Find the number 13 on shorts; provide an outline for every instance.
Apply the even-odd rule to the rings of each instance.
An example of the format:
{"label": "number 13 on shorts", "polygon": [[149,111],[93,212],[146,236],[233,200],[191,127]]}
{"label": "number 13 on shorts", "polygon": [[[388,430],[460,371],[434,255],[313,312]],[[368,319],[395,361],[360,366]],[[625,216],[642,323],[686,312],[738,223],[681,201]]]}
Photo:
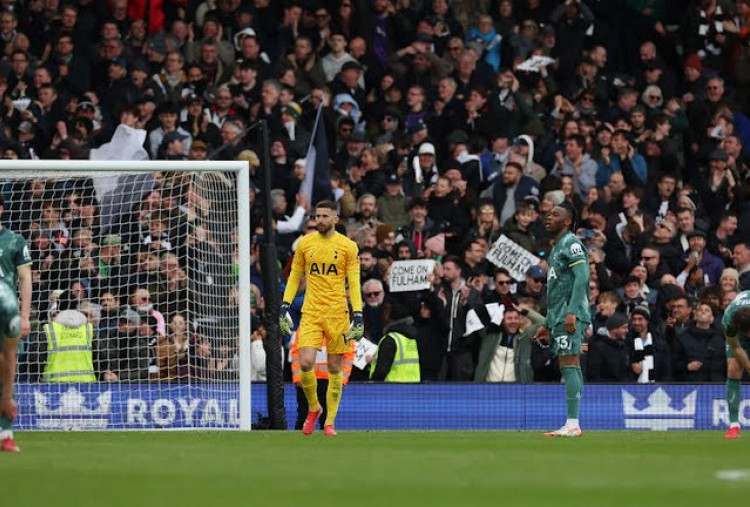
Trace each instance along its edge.
{"label": "number 13 on shorts", "polygon": [[567,335],[561,335],[554,338],[557,347],[556,347],[558,351],[567,351],[571,348],[572,344]]}

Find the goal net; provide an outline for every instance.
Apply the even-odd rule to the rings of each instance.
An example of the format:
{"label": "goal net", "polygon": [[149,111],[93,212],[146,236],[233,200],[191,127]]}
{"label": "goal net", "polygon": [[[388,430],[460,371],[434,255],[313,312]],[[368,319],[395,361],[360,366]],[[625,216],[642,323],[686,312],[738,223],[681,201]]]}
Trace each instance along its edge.
{"label": "goal net", "polygon": [[37,161],[0,161],[0,180],[5,203],[2,225],[25,239],[32,261],[31,333],[20,341],[15,397],[19,406],[16,429],[250,429],[250,387],[249,178],[246,162],[117,162]]}

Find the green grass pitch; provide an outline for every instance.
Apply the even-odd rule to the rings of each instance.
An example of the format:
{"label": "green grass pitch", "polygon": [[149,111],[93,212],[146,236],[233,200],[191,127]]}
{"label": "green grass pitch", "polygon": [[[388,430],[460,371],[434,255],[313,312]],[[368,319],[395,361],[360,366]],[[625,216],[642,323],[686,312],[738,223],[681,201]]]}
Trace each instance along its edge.
{"label": "green grass pitch", "polygon": [[729,482],[715,477],[719,470],[743,470],[750,474],[750,434],[737,441],[724,441],[720,432],[587,432],[581,439],[544,439],[539,432],[340,432],[337,438],[325,438],[320,431],[307,438],[296,432],[204,432],[16,433],[22,454],[0,454],[0,506],[153,506],[327,506],[479,506],[559,505],[634,506],[726,506],[750,499],[750,476]]}

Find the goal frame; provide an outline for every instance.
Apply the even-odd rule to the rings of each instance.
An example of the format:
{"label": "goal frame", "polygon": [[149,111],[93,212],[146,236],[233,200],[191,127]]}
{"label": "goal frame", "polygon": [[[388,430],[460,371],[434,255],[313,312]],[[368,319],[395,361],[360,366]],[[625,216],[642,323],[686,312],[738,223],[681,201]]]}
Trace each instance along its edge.
{"label": "goal frame", "polygon": [[[72,177],[88,176],[94,173],[127,173],[132,174],[171,171],[206,172],[231,172],[237,175],[236,195],[237,203],[238,253],[240,259],[250,259],[250,211],[249,196],[250,178],[249,163],[245,161],[161,161],[59,160],[10,160],[0,159],[0,177],[33,177],[35,172],[55,172]],[[239,384],[238,389],[239,403],[239,424],[236,430],[251,431],[251,348],[250,344],[251,322],[249,311],[239,311]],[[240,309],[249,309],[251,299],[249,262],[238,262],[238,296]]]}

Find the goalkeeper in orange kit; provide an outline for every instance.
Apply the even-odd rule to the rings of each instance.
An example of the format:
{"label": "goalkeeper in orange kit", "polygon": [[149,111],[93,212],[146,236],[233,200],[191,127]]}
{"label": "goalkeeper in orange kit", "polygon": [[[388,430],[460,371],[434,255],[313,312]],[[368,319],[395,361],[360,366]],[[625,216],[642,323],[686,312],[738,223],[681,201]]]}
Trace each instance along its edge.
{"label": "goalkeeper in orange kit", "polygon": [[[316,356],[325,341],[327,346],[329,383],[326,395],[327,413],[323,432],[328,436],[336,436],[335,421],[342,392],[342,369],[343,355],[351,350],[349,341],[362,339],[364,330],[357,244],[334,230],[338,220],[336,205],[330,201],[320,201],[315,208],[316,227],[318,232],[306,235],[298,243],[280,311],[280,330],[287,335],[291,335],[292,320],[289,314],[289,306],[296,293],[301,276],[306,275],[307,285],[298,334],[301,385],[310,408],[303,426],[303,434],[310,435],[315,429],[315,425],[322,412],[317,395],[317,381],[314,369]],[[347,280],[353,313],[350,323],[346,287]]]}

